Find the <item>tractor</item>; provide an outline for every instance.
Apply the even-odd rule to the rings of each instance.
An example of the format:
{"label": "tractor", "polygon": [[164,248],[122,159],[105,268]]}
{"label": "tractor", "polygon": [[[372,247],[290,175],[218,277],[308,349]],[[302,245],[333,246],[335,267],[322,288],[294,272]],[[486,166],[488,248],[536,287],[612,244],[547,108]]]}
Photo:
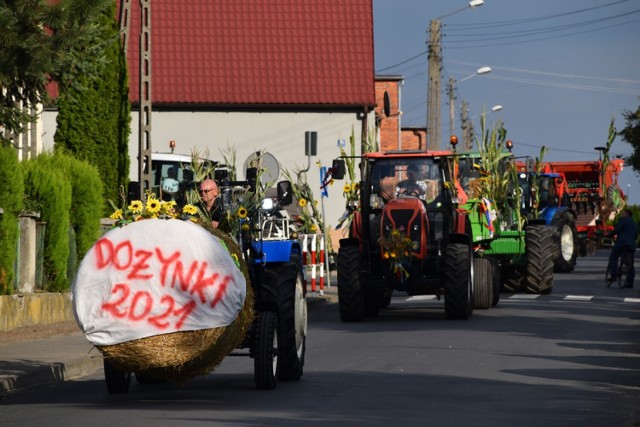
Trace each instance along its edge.
{"label": "tractor", "polygon": [[[439,298],[444,297],[445,316],[450,319],[468,319],[473,311],[473,270],[471,242],[465,231],[465,212],[458,208],[452,192],[446,181],[449,152],[394,151],[365,153],[362,157],[359,205],[353,212],[347,238],[341,239],[337,259],[337,272],[339,311],[341,320],[345,322],[358,322],[378,315],[380,310],[389,306],[393,291],[403,292],[409,295],[435,295]],[[334,179],[343,179],[346,161],[337,158],[332,168]]]}

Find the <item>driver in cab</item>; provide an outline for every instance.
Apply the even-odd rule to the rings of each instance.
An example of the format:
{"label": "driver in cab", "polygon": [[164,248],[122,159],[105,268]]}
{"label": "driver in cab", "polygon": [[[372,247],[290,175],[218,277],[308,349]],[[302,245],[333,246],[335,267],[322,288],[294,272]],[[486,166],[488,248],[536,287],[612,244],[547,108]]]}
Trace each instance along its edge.
{"label": "driver in cab", "polygon": [[406,171],[407,179],[399,182],[396,187],[396,192],[398,196],[411,196],[420,198],[424,199],[427,189],[427,187],[424,181],[418,181],[418,174],[419,170],[417,165],[409,165]]}

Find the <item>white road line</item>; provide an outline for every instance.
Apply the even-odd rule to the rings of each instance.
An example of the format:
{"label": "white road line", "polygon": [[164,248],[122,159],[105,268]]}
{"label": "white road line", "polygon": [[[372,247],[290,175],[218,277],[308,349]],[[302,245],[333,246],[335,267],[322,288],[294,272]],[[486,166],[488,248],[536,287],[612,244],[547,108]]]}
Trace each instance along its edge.
{"label": "white road line", "polygon": [[514,294],[507,299],[510,300],[534,300],[540,297],[540,295],[534,294]]}
{"label": "white road line", "polygon": [[437,298],[436,295],[420,295],[416,296],[412,296],[405,299],[405,301],[427,301],[434,300]]}
{"label": "white road line", "polygon": [[640,303],[640,298],[634,298],[628,297],[623,299],[624,302],[635,303]]}
{"label": "white road line", "polygon": [[595,296],[583,295],[568,295],[563,298],[564,301],[591,301],[594,297]]}

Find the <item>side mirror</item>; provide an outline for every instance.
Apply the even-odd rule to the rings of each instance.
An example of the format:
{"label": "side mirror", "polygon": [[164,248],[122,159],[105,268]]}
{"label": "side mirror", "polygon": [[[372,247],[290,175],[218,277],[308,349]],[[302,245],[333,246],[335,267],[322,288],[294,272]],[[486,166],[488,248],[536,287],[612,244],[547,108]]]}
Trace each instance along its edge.
{"label": "side mirror", "polygon": [[256,167],[250,167],[252,168],[247,168],[245,172],[245,176],[251,190],[255,192],[257,180],[258,170]]}
{"label": "side mirror", "polygon": [[343,179],[346,172],[346,165],[344,160],[340,159],[334,159],[332,165],[332,178],[334,179],[341,180]]}
{"label": "side mirror", "polygon": [[127,198],[129,202],[133,201],[134,200],[141,200],[140,184],[136,181],[131,181],[128,183],[127,192]]}
{"label": "side mirror", "polygon": [[280,181],[277,185],[277,197],[280,205],[285,206],[291,205],[293,200],[293,195],[292,186],[290,181]]}
{"label": "side mirror", "polygon": [[526,171],[530,173],[535,171],[535,161],[533,158],[529,157],[526,161]]}

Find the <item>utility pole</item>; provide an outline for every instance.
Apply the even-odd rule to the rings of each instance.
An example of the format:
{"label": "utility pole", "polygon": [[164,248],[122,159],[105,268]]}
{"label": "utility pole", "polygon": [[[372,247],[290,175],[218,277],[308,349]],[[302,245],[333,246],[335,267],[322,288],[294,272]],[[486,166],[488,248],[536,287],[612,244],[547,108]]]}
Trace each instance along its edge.
{"label": "utility pole", "polygon": [[471,151],[473,148],[473,125],[472,121],[468,118],[468,104],[466,100],[463,100],[462,104],[461,117],[461,122],[463,142],[463,149],[466,151]]}
{"label": "utility pole", "polygon": [[427,150],[437,150],[440,146],[442,142],[440,121],[441,111],[441,66],[442,58],[441,35],[441,23],[438,19],[430,21],[429,37],[428,56],[427,120]]}
{"label": "utility pole", "polygon": [[141,198],[145,196],[147,190],[151,189],[151,112],[152,114],[151,88],[151,0],[140,0],[141,20],[139,71],[139,152],[138,167]]}
{"label": "utility pole", "polygon": [[451,138],[454,134],[455,125],[455,81],[453,77],[449,77],[447,89],[449,100],[450,129],[450,133],[449,137]]}

